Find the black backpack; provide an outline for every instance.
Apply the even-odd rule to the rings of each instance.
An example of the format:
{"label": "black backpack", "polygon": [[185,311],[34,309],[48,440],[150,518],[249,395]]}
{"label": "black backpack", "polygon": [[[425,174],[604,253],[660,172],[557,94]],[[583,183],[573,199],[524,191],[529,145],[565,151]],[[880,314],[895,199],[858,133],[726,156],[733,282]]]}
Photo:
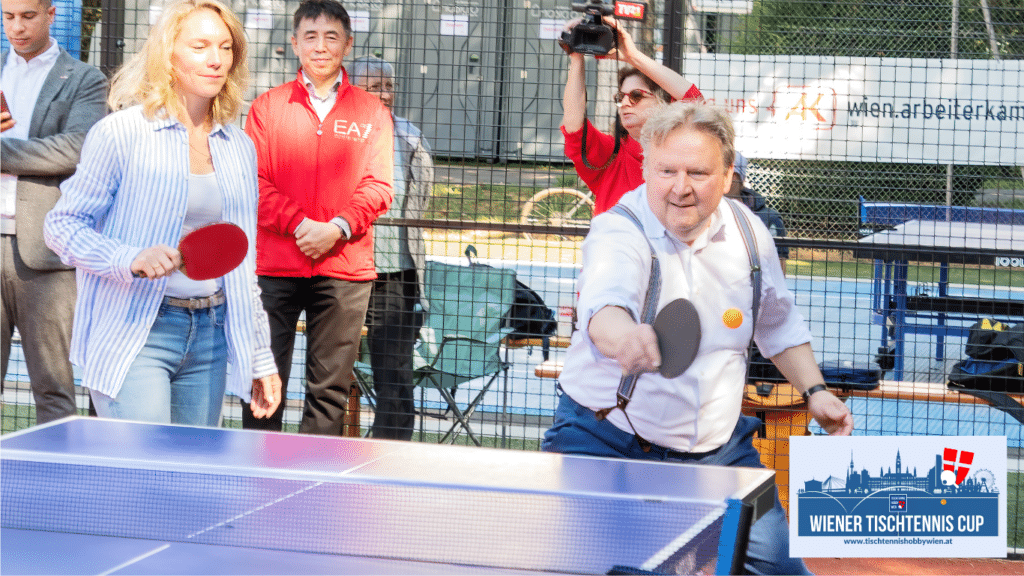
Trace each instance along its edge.
{"label": "black backpack", "polygon": [[947,379],[950,383],[963,388],[1011,393],[1024,393],[1024,323],[1012,326],[986,318],[977,322],[970,328],[965,353],[968,357],[958,362],[951,369]]}
{"label": "black backpack", "polygon": [[999,361],[1014,358],[1024,363],[1024,324],[1010,325],[986,318],[977,322],[970,328],[967,343],[965,349],[965,354],[973,359]]}
{"label": "black backpack", "polygon": [[988,360],[968,358],[958,362],[952,367],[948,376],[948,381],[952,384],[965,388],[1015,394],[1024,394],[1024,363],[1014,358],[999,360]]}
{"label": "black backpack", "polygon": [[982,319],[970,328],[965,354],[969,356],[953,365],[948,376],[949,388],[981,398],[1024,424],[1024,408],[1006,394],[1024,394],[1024,323],[1011,326],[988,319]]}
{"label": "black backpack", "polygon": [[557,327],[553,310],[545,304],[542,298],[532,289],[516,279],[515,299],[505,326],[513,329],[509,336],[511,339],[543,338],[542,352],[544,361],[548,359],[550,344],[549,337],[555,334]]}

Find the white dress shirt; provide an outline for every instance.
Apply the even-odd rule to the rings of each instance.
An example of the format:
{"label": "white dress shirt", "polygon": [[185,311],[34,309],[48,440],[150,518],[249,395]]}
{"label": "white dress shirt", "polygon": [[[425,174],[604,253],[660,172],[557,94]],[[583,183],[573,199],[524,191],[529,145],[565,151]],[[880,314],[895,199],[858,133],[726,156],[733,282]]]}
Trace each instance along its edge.
{"label": "white dress shirt", "polygon": [[[2,89],[13,118],[16,122],[12,128],[0,134],[0,138],[28,139],[34,110],[41,90],[60,53],[59,45],[51,39],[49,48],[28,61],[11,49],[5,62],[0,77],[0,89]],[[0,177],[0,231],[4,234],[15,234],[16,191],[17,176],[3,173]]]}
{"label": "white dress shirt", "polygon": [[[749,262],[740,231],[731,210],[723,202],[713,216],[709,227],[688,246],[667,231],[649,208],[644,184],[619,200],[637,215],[659,258],[663,282],[657,310],[676,298],[687,298],[693,302],[701,322],[702,336],[697,356],[690,368],[677,378],[667,379],[655,372],[640,376],[627,411],[637,434],[658,445],[682,452],[706,452],[722,446],[730,437],[739,417],[746,370],[745,354],[751,337],[751,311],[753,299]],[[595,411],[614,406],[622,369],[618,362],[601,354],[589,338],[587,327],[592,316],[606,306],[619,306],[640,319],[651,266],[650,248],[637,227],[625,217],[612,213],[597,215],[583,244],[583,268],[579,279],[578,330],[574,333],[560,381],[563,390],[578,403]],[[761,300],[755,340],[763,354],[768,358],[788,348],[810,342],[811,335],[801,314],[794,308],[793,297],[786,285],[771,235],[758,218],[745,207],[759,250],[762,272]],[[612,410],[607,419],[623,431],[634,432],[621,410]],[[722,316],[733,307],[743,314],[743,322],[736,328],[727,327]]]}

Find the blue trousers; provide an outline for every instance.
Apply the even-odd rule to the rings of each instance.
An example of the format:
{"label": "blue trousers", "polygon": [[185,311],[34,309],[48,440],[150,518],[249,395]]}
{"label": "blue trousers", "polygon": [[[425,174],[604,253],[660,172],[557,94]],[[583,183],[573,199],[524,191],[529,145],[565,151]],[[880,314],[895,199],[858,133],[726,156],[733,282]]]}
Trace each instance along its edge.
{"label": "blue trousers", "polygon": [[[606,420],[598,420],[590,409],[580,405],[566,394],[562,394],[556,411],[553,425],[545,434],[542,446],[544,451],[591,456],[681,462],[692,464],[764,468],[752,443],[753,435],[761,423],[756,418],[741,416],[729,442],[714,451],[700,454],[675,452],[654,444],[649,452],[644,452],[634,434],[623,431]],[[776,490],[774,507],[752,525],[750,534],[745,569],[754,574],[786,574],[795,575],[810,574],[803,561],[789,556],[789,526]]]}
{"label": "blue trousers", "polygon": [[99,416],[148,422],[208,426],[218,426],[225,393],[227,366],[227,346],[224,325],[226,303],[207,309],[194,310],[162,304],[145,345],[131,365],[127,376],[117,396],[113,398],[93,390],[91,396]]}

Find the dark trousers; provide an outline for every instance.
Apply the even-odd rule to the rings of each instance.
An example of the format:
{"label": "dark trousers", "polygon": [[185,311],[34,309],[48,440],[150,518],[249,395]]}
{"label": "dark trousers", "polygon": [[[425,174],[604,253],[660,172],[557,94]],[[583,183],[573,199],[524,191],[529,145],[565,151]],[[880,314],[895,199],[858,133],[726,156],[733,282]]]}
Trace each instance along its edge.
{"label": "dark trousers", "polygon": [[[271,346],[283,385],[282,396],[286,399],[292,361],[297,323],[302,312],[306,314],[306,390],[303,414],[299,429],[302,433],[341,435],[352,382],[352,369],[358,355],[362,326],[371,289],[371,282],[354,282],[324,277],[300,278],[259,276],[263,303],[269,318],[271,337]],[[256,419],[247,404],[242,402],[243,428],[281,431],[285,403],[283,399],[279,409],[267,419]]]}
{"label": "dark trousers", "polygon": [[376,410],[371,430],[372,438],[407,440],[412,438],[415,420],[413,376],[413,350],[421,320],[415,309],[419,291],[416,271],[411,269],[379,275],[374,283],[367,314],[368,340],[373,379],[373,387],[376,398]]}
{"label": "dark trousers", "polygon": [[2,356],[2,376],[0,386],[6,377],[12,343],[14,327],[18,328],[36,410],[36,422],[40,424],[77,414],[73,369],[69,359],[76,291],[75,270],[42,271],[29,268],[19,256],[16,236],[3,234],[0,279],[0,292],[3,296],[0,311],[0,352]]}

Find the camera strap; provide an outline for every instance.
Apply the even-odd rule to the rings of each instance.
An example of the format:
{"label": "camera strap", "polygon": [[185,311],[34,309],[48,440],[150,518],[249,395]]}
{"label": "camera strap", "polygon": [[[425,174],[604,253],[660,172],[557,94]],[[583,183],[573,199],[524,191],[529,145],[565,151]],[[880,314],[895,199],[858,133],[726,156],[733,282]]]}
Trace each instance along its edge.
{"label": "camera strap", "polygon": [[[602,166],[598,167],[592,166],[587,157],[587,138],[588,126],[586,108],[586,101],[585,99],[583,129],[581,145],[582,159],[585,166],[590,170],[603,170],[609,167],[620,151],[621,145],[621,136],[619,133],[617,124],[613,130],[615,139],[614,150],[608,159]],[[614,41],[616,52],[618,49],[618,32],[614,36]],[[584,83],[584,95],[586,99],[585,81]],[[616,118],[619,112],[616,108]]]}
{"label": "camera strap", "polygon": [[617,156],[621,146],[621,138],[617,130],[615,132],[615,143],[613,151],[609,158],[602,166],[598,167],[591,165],[587,157],[587,148],[586,144],[587,140],[588,124],[585,113],[584,118],[581,148],[583,164],[590,170],[603,170],[607,168]]}

